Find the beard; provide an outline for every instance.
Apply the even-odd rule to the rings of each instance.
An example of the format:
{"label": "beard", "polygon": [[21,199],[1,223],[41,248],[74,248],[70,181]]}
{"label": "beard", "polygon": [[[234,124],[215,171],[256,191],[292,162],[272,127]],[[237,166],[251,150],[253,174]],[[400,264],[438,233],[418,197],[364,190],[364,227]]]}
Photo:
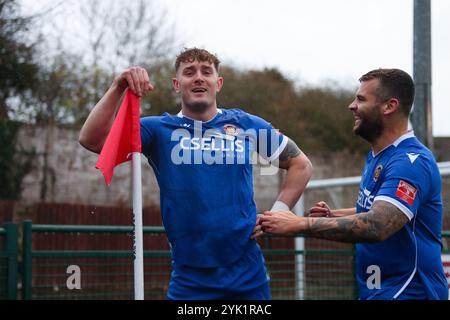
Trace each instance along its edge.
{"label": "beard", "polygon": [[212,106],[212,105],[208,103],[205,101],[200,101],[202,102],[197,102],[185,103],[186,108],[191,112],[194,113],[202,113],[204,112]]}
{"label": "beard", "polygon": [[352,131],[357,135],[358,135],[370,143],[372,143],[378,138],[379,138],[383,131],[384,127],[381,115],[377,110],[370,114],[360,115],[360,124]]}

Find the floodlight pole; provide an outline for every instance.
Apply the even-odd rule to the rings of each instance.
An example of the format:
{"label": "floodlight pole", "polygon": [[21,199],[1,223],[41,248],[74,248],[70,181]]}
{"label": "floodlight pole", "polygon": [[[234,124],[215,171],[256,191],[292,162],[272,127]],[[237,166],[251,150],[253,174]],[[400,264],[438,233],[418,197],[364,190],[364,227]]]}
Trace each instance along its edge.
{"label": "floodlight pole", "polygon": [[431,0],[414,0],[413,53],[413,76],[416,87],[416,92],[414,106],[411,118],[412,125],[416,136],[423,143],[433,152],[434,146],[432,128],[432,93],[431,91],[432,77],[431,42]]}

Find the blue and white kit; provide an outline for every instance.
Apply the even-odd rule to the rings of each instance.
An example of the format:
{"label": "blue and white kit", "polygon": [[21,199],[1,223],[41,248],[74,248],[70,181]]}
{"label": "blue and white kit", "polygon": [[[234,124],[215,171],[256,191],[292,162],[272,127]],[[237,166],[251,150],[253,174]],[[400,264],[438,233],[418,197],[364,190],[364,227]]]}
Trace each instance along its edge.
{"label": "blue and white kit", "polygon": [[[365,166],[357,201],[357,213],[368,212],[375,201],[385,201],[397,207],[408,217],[409,221],[402,229],[384,241],[376,243],[357,244],[357,280],[361,299],[448,299],[448,287],[441,259],[441,234],[443,219],[443,211],[441,193],[441,179],[437,165],[433,155],[424,145],[419,142],[412,132],[408,132],[392,144],[377,154],[369,153]],[[379,270],[381,282],[379,288],[375,288],[367,283],[374,270]]]}
{"label": "blue and white kit", "polygon": [[[271,124],[260,118],[238,109],[218,109],[218,113],[212,120],[205,122],[195,121],[180,114],[145,117],[141,119],[142,150],[154,171],[160,188],[161,212],[164,226],[171,245],[173,268],[169,289],[168,297],[172,299],[218,299],[238,296],[263,287],[268,292],[268,278],[264,264],[264,260],[257,242],[250,239],[256,220],[256,207],[253,197],[253,180],[252,165],[255,151],[270,161],[276,159],[287,144],[288,138],[274,129]],[[226,292],[221,296],[215,296],[217,291]],[[250,298],[262,298],[257,295],[249,295]]]}

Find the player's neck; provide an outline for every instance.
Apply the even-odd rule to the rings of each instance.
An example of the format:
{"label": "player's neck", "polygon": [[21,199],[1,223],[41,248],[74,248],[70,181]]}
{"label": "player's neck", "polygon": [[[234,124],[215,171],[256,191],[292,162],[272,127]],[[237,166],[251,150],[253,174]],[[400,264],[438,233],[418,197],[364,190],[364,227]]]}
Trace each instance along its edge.
{"label": "player's neck", "polygon": [[217,105],[213,104],[212,106],[208,108],[204,111],[200,113],[190,111],[188,108],[184,107],[183,106],[181,111],[182,115],[188,118],[198,121],[206,122],[211,120],[217,115],[218,111]]}
{"label": "player's neck", "polygon": [[374,154],[377,154],[384,149],[392,144],[403,135],[408,132],[408,126],[407,122],[404,124],[399,124],[391,126],[386,126],[383,131],[381,135],[373,142],[371,144]]}

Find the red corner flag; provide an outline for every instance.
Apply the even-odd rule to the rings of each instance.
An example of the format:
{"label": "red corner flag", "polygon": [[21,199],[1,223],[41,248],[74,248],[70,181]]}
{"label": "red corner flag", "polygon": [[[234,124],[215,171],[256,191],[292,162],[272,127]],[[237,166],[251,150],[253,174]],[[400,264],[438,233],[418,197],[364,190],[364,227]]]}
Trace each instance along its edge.
{"label": "red corner flag", "polygon": [[140,121],[140,104],[139,97],[134,94],[128,89],[121,105],[98,159],[96,166],[103,174],[107,185],[109,185],[112,179],[114,168],[121,163],[131,160],[131,154],[134,152],[141,152]]}

